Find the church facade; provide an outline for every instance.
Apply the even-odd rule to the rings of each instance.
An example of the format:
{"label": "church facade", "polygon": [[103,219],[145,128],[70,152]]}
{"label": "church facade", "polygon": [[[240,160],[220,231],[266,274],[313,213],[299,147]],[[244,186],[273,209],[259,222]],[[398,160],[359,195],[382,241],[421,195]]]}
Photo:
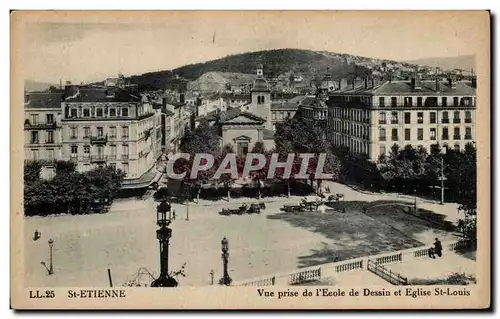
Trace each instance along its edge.
{"label": "church facade", "polygon": [[220,125],[222,134],[222,146],[230,144],[237,153],[242,155],[251,151],[257,142],[262,142],[267,150],[274,149],[274,134],[272,122],[271,104],[272,103],[270,86],[263,73],[263,66],[259,65],[257,69],[257,76],[253,83],[251,91],[251,99],[250,103],[228,110],[221,115]]}

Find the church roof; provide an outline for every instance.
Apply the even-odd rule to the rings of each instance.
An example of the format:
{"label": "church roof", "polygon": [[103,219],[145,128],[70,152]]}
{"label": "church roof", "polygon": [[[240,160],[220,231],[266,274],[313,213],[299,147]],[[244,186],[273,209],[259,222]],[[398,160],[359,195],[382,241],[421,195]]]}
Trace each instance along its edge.
{"label": "church roof", "polygon": [[[241,109],[237,108],[233,108],[224,113],[221,118],[222,118],[221,123],[223,124],[230,121],[231,120],[240,116],[244,116],[253,120],[260,122],[265,122],[266,120],[252,113],[243,111]],[[235,123],[230,123],[233,124]]]}
{"label": "church roof", "polygon": [[254,92],[269,92],[271,91],[269,85],[269,84],[265,78],[260,76],[254,80],[253,86],[251,91]]}

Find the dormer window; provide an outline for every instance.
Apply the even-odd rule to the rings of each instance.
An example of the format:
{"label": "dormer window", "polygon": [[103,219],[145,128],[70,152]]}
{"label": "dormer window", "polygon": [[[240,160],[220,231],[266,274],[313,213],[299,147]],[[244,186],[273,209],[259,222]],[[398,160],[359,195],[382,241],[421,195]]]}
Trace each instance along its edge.
{"label": "dormer window", "polygon": [[128,108],[122,108],[121,111],[123,117],[127,117],[129,116],[128,113]]}
{"label": "dormer window", "polygon": [[114,88],[110,87],[109,86],[106,90],[106,97],[111,98],[113,98],[115,95]]}

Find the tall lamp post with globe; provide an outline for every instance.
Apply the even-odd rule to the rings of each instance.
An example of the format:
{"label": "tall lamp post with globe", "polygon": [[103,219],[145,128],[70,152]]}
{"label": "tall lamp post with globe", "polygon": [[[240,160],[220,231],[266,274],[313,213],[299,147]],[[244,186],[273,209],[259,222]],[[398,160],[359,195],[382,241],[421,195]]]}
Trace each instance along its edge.
{"label": "tall lamp post with globe", "polygon": [[[168,257],[169,241],[172,234],[172,230],[168,227],[172,221],[171,216],[171,205],[166,201],[162,201],[157,207],[157,224],[159,228],[156,232],[159,243],[160,249],[160,276],[155,280],[151,283],[151,287],[176,287],[178,284],[176,280],[168,274]],[[166,216],[168,211],[168,217]]]}
{"label": "tall lamp post with globe", "polygon": [[224,237],[221,242],[222,257],[223,263],[223,277],[220,279],[219,284],[223,285],[228,286],[231,284],[232,280],[229,276],[228,273],[228,259],[229,255],[228,251],[229,251],[228,245],[228,241],[226,237]]}

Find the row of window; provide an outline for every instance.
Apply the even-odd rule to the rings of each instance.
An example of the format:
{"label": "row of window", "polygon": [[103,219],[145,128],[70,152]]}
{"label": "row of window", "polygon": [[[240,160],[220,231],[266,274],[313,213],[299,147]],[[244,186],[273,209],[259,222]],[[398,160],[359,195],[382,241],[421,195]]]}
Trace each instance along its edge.
{"label": "row of window", "polygon": [[[450,123],[449,114],[448,110],[441,112],[441,118],[440,122],[445,124]],[[390,113],[390,124],[399,124],[398,112],[394,111]],[[437,117],[437,112],[429,112],[429,123],[434,124],[438,122]],[[379,124],[388,124],[386,116],[386,112],[379,112]],[[460,111],[453,111],[453,123],[461,123]],[[465,116],[464,123],[472,123],[472,115],[471,111],[465,111]],[[411,112],[404,112],[404,124],[411,124]],[[417,124],[424,124],[424,112],[417,112]]]}
{"label": "row of window", "polygon": [[[129,108],[127,107],[115,108],[117,107],[109,107],[111,108],[107,108],[107,117],[128,117],[129,115]],[[87,118],[94,117],[104,117],[105,111],[105,109],[101,107],[97,107],[99,108],[96,108],[94,114],[92,114],[91,109],[92,108],[83,108],[82,111],[81,117],[89,117]],[[78,117],[78,109],[76,108],[71,108],[70,111],[70,116],[71,118]]]}
{"label": "row of window", "polygon": [[[397,128],[393,128],[390,130],[391,134],[391,141],[398,141],[399,137],[399,132]],[[461,140],[461,136],[460,127],[455,127],[453,131],[453,140]],[[449,131],[447,127],[442,128],[441,140],[449,140],[450,138]],[[380,128],[379,133],[379,141],[387,141],[386,128]],[[437,140],[437,132],[436,128],[429,128],[429,140]],[[404,128],[404,140],[408,141],[412,140],[411,131],[413,131],[409,128]],[[471,127],[467,127],[466,126],[464,140],[472,140],[472,131]],[[424,140],[424,128],[417,128],[417,140]]]}
{"label": "row of window", "polygon": [[[124,157],[128,158],[129,152],[129,148],[128,144],[124,144],[122,145],[121,146],[121,151],[122,157]],[[73,158],[78,156],[79,150],[79,145],[71,145],[71,157]],[[104,150],[105,150],[104,146],[100,145],[96,146],[95,147],[95,148],[97,155],[104,155]],[[117,152],[117,145],[109,145],[110,153],[112,156],[116,156]],[[90,154],[91,146],[89,145],[83,145],[83,152],[84,156],[85,154],[89,155]]]}
{"label": "row of window", "polygon": [[[38,131],[30,131],[30,144],[40,144],[40,132]],[[46,131],[46,135],[45,142],[47,144],[54,144],[54,131]]]}
{"label": "row of window", "polygon": [[[413,97],[403,97],[403,106],[407,107],[416,106],[418,107],[425,106],[437,106],[439,105],[445,107],[450,103],[450,106],[458,107],[459,106],[473,106],[473,97],[465,97],[461,98],[457,97],[453,97],[452,101],[446,97],[440,97],[440,104],[438,104],[438,97],[427,97],[424,101],[423,97],[416,97],[416,105],[414,105],[414,101]],[[386,100],[390,100],[390,106],[394,107],[398,106],[398,97],[392,97],[388,98],[384,97],[379,97],[379,106],[382,107],[386,106]]]}
{"label": "row of window", "polygon": [[[31,114],[30,117],[30,124],[32,125],[36,125],[41,124],[39,121],[39,114]],[[46,115],[44,124],[52,124],[55,122],[54,119],[54,114],[48,113],[50,114],[44,114]]]}
{"label": "row of window", "polygon": [[[55,160],[55,150],[53,149],[45,149],[44,151],[46,152],[47,156],[47,158],[46,159],[50,161]],[[31,152],[31,159],[35,161],[37,161],[41,159],[39,154],[40,154],[39,150],[37,149],[32,149]]]}
{"label": "row of window", "polygon": [[335,108],[330,108],[329,111],[329,117],[332,118],[340,118],[349,119],[358,122],[369,123],[369,111],[355,109]]}
{"label": "row of window", "polygon": [[[390,149],[390,146],[387,146],[383,144],[382,143],[379,147],[379,156],[384,156],[388,155],[387,150]],[[461,147],[460,144],[456,143],[455,143],[453,147],[454,150],[456,151],[460,151]],[[419,148],[423,148],[425,146],[421,145],[416,146]],[[448,147],[448,145],[446,144],[443,145],[446,147]]]}
{"label": "row of window", "polygon": [[289,111],[275,111],[273,112],[272,113],[272,120],[283,120],[287,118],[291,118],[292,117],[292,113]]}
{"label": "row of window", "polygon": [[330,122],[330,127],[334,129],[332,130],[335,132],[340,132],[354,136],[359,138],[363,138],[368,139],[369,131],[369,126],[361,125],[347,122],[339,120],[332,120],[334,121]]}
{"label": "row of window", "polygon": [[[74,139],[78,138],[79,134],[79,128],[77,127],[70,127],[70,138]],[[129,127],[127,126],[122,126],[121,129],[121,137],[126,138],[130,137],[129,136]],[[113,126],[109,127],[109,134],[110,138],[116,138],[117,136],[117,127]],[[83,137],[88,139],[91,135],[91,128],[89,127],[83,127]],[[105,135],[104,132],[104,127],[96,127],[96,136],[101,137]]]}
{"label": "row of window", "polygon": [[355,140],[351,139],[349,136],[334,134],[332,138],[335,145],[341,145],[349,147],[350,151],[357,153],[364,153],[368,154],[369,147],[368,143]]}

